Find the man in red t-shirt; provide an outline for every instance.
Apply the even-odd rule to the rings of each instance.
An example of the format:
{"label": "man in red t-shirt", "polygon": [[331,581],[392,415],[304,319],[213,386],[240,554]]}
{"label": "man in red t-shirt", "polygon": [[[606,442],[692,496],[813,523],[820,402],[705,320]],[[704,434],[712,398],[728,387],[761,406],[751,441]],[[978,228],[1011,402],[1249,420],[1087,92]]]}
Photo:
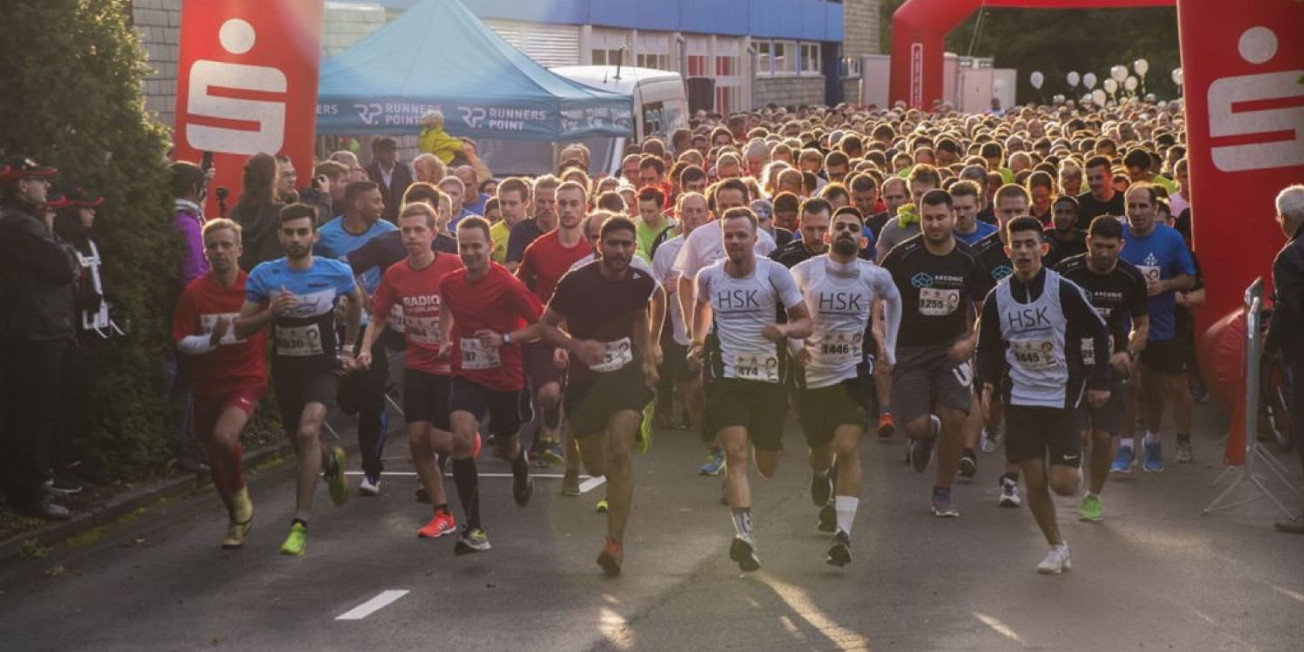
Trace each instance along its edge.
{"label": "man in red t-shirt", "polygon": [[429,524],[417,531],[420,538],[436,538],[456,531],[456,521],[448,507],[442,481],[443,465],[453,452],[448,409],[451,369],[446,353],[441,351],[439,284],[446,275],[463,267],[459,257],[451,254],[432,251],[438,216],[434,207],[424,202],[415,202],[404,208],[397,222],[408,257],[389,267],[383,275],[372,303],[372,318],[367,327],[358,359],[358,364],[367,369],[372,364],[371,347],[387,329],[387,318],[396,306],[401,306],[405,355],[403,406],[412,458],[420,481],[433,505],[434,515]]}
{"label": "man in red t-shirt", "polygon": [[266,388],[265,352],[266,331],[260,330],[243,339],[237,339],[233,324],[245,300],[247,275],[237,267],[242,250],[240,226],[229,219],[213,219],[204,226],[202,234],[206,257],[211,267],[209,273],[191,282],[185,289],[175,309],[172,335],[179,351],[192,357],[191,370],[194,399],[194,426],[196,438],[205,448],[211,462],[211,475],[214,486],[227,508],[230,520],[222,548],[241,548],[253,518],[253,508],[242,474],[242,449],[239,436]]}
{"label": "man in red t-shirt", "polygon": [[[538,238],[526,248],[517,275],[542,303],[546,304],[551,298],[557,284],[573,265],[592,251],[583,235],[583,223],[587,208],[587,190],[575,181],[560,184],[556,192],[558,225],[556,229]],[[566,363],[566,355],[543,341],[524,346],[525,370],[534,392],[534,408],[540,419],[538,432],[531,452],[540,455],[547,462],[560,462],[565,459],[568,471],[578,478],[579,461],[577,451],[568,449],[571,455],[563,454],[558,438],[561,419],[561,375]],[[571,487],[564,483],[563,495],[578,495],[578,481]]]}
{"label": "man in red t-shirt", "polygon": [[469,216],[460,221],[458,231],[459,254],[465,268],[446,275],[440,282],[441,352],[451,355],[450,421],[453,435],[453,475],[467,523],[454,551],[459,556],[491,549],[480,520],[477,470],[474,457],[474,442],[482,419],[489,414],[489,430],[502,457],[511,460],[514,498],[520,507],[528,504],[534,487],[525,453],[516,436],[528,409],[520,343],[538,339],[536,322],[542,312],[542,302],[502,266],[491,261],[492,243],[489,223],[479,216]]}

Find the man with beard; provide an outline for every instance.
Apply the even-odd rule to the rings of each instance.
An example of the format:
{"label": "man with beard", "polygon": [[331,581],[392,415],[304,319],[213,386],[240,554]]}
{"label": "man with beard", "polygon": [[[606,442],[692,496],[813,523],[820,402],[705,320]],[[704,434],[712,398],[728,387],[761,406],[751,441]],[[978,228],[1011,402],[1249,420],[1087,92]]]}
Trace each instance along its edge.
{"label": "man with beard", "polygon": [[1078,215],[1078,204],[1075,198],[1065,195],[1056,199],[1053,205],[1051,228],[1046,230],[1058,250],[1058,255],[1061,261],[1087,252],[1086,232],[1077,227]]}
{"label": "man with beard", "polygon": [[[801,366],[795,369],[795,401],[809,448],[809,462],[812,469],[811,498],[819,509],[819,530],[835,533],[825,563],[841,567],[850,562],[850,535],[862,488],[859,442],[872,415],[877,414],[872,377],[876,363],[892,368],[901,314],[901,296],[887,271],[857,257],[866,242],[862,233],[863,223],[855,212],[846,211],[834,218],[832,232],[824,234],[829,253],[805,260],[794,267],[791,272],[811,314],[813,331],[800,345],[796,357]],[[866,345],[873,335],[872,305],[881,300],[885,306],[886,334],[882,356],[876,356]]]}

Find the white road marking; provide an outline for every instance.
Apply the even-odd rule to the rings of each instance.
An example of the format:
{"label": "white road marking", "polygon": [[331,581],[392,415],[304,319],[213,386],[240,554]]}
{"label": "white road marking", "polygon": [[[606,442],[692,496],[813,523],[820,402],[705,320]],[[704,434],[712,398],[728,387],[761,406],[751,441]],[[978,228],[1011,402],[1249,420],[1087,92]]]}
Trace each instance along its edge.
{"label": "white road marking", "polygon": [[588,478],[582,481],[579,487],[581,494],[586,493],[604,484],[606,480],[604,476],[594,477],[580,476]]}
{"label": "white road marking", "polygon": [[1304,602],[1304,594],[1282,587],[1274,585],[1270,585],[1274,590],[1286,596],[1301,602]]}
{"label": "white road marking", "polygon": [[859,633],[840,625],[815,605],[805,590],[777,579],[765,572],[761,572],[755,576],[771,588],[778,597],[793,611],[796,616],[801,617],[839,650],[870,650],[870,640]]}
{"label": "white road marking", "polygon": [[[414,477],[418,474],[413,471],[386,471],[382,473],[382,477],[388,476],[393,477]],[[513,478],[512,474],[508,473],[479,473],[477,477],[484,478]],[[546,474],[532,473],[531,477],[535,478],[550,479],[561,479],[565,476],[561,474]],[[579,477],[587,482],[599,481],[593,486],[597,486],[603,482],[605,482],[605,478],[592,478],[589,476],[582,475]],[[345,476],[361,476],[365,473],[361,471],[346,471]],[[445,477],[453,477],[452,473],[448,472]],[[581,492],[586,491],[581,484]]]}
{"label": "white road marking", "polygon": [[410,590],[386,590],[370,600],[337,617],[336,620],[361,620],[389,605],[408,594]]}
{"label": "white road marking", "polygon": [[974,612],[973,615],[981,622],[998,633],[1014,641],[1024,645],[1028,645],[1016,632],[996,618],[980,613]]}

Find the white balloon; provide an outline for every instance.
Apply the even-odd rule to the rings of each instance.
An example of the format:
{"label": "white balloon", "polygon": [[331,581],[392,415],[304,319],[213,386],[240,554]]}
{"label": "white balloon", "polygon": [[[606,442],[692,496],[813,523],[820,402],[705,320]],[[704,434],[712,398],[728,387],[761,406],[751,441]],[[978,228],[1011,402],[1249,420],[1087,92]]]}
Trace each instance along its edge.
{"label": "white balloon", "polygon": [[1104,106],[1106,101],[1106,92],[1100,89],[1097,89],[1092,92],[1091,98],[1094,103],[1100,106]]}
{"label": "white balloon", "polygon": [[1175,84],[1179,86],[1183,85],[1183,73],[1182,68],[1178,67],[1172,71],[1172,79]]}
{"label": "white balloon", "polygon": [[1133,68],[1140,77],[1145,77],[1148,72],[1149,66],[1148,61],[1143,58],[1136,60],[1133,64]]}
{"label": "white balloon", "polygon": [[1095,74],[1091,72],[1087,72],[1082,78],[1083,85],[1088,89],[1092,89],[1096,86],[1097,82],[1097,78]]}
{"label": "white balloon", "polygon": [[1075,71],[1071,71],[1067,73],[1067,81],[1071,88],[1076,88],[1079,84],[1081,79],[1079,73]]}
{"label": "white balloon", "polygon": [[1126,90],[1130,92],[1135,91],[1138,85],[1138,79],[1134,76],[1128,76],[1124,81],[1124,86]]}
{"label": "white balloon", "polygon": [[1033,71],[1030,75],[1030,81],[1032,86],[1036,89],[1040,90],[1044,83],[1044,75],[1039,71]]}
{"label": "white balloon", "polygon": [[1118,83],[1112,78],[1106,79],[1103,83],[1104,90],[1111,95],[1115,94],[1118,89]]}
{"label": "white balloon", "polygon": [[1116,65],[1111,68],[1111,77],[1117,82],[1121,82],[1128,76],[1128,72],[1125,66],[1120,65]]}

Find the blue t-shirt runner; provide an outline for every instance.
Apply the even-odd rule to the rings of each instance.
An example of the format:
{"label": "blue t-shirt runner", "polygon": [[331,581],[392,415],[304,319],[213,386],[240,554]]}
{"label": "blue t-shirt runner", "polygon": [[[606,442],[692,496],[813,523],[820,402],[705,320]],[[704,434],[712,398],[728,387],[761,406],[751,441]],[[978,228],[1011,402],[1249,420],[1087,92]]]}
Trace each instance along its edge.
{"label": "blue t-shirt runner", "polygon": [[953,230],[954,237],[968,245],[973,246],[987,236],[997,231],[998,227],[996,225],[976,220],[975,219],[976,229],[973,233],[967,234],[962,233],[957,229]]}
{"label": "blue t-shirt runner", "polygon": [[[351,233],[344,226],[344,218],[340,216],[333,219],[319,228],[320,237],[314,248],[314,255],[339,261],[348,265],[348,255],[379,235],[398,230],[395,225],[383,219],[378,220],[370,225],[366,231],[360,234]],[[378,267],[374,267],[361,273],[362,286],[369,296],[375,293],[384,270]],[[367,323],[366,310],[363,314],[363,324]]]}
{"label": "blue t-shirt runner", "polygon": [[334,307],[339,297],[351,294],[355,286],[353,274],[346,264],[326,258],[314,258],[312,266],[305,270],[291,269],[285,257],[257,265],[251,272],[246,283],[246,298],[250,302],[266,306],[282,288],[296,298],[293,307],[284,314],[274,317],[271,324],[274,347],[273,374],[279,369],[294,372],[336,371],[338,364]]}
{"label": "blue t-shirt runner", "polygon": [[[1195,276],[1195,269],[1191,254],[1179,232],[1163,223],[1156,223],[1152,231],[1144,236],[1135,235],[1126,219],[1123,224],[1123,237],[1125,245],[1120,252],[1120,258],[1138,267],[1148,283],[1155,280],[1167,280],[1184,275]],[[1175,322],[1176,295],[1173,290],[1150,296],[1149,301],[1150,326],[1148,339],[1155,342],[1172,340],[1176,335]]]}

